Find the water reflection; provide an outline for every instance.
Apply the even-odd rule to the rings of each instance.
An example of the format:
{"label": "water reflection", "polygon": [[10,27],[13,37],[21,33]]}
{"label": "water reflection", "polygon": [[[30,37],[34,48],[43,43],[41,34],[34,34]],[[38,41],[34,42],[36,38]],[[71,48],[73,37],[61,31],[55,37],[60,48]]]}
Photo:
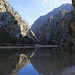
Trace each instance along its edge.
{"label": "water reflection", "polygon": [[[17,75],[17,74],[19,71],[21,69],[27,65],[29,61],[28,59],[31,55],[33,51],[34,53],[34,50],[32,49],[28,50],[27,49],[23,50],[0,50],[0,75]],[[28,55],[25,55],[26,54]]]}
{"label": "water reflection", "polygon": [[30,49],[18,50],[20,49],[16,50],[0,50],[0,75],[75,75],[75,49],[69,48],[46,48],[42,49],[43,48],[39,49]]}
{"label": "water reflection", "polygon": [[70,48],[52,48],[50,49],[41,49],[37,50],[37,51],[33,57],[31,58],[31,62],[36,70],[41,74],[48,75],[75,75],[75,51]]}
{"label": "water reflection", "polygon": [[43,75],[37,72],[39,71],[36,71],[36,70],[30,62],[25,68],[21,69],[19,73],[17,74],[20,75]]}

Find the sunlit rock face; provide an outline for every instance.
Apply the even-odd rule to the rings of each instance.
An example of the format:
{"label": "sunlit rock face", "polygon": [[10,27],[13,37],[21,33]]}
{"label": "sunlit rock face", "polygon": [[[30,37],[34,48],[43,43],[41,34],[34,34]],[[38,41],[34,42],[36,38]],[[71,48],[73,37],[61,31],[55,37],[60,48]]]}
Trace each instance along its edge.
{"label": "sunlit rock face", "polygon": [[53,44],[67,46],[72,46],[73,44],[71,36],[70,37],[71,32],[70,23],[69,25],[70,21],[71,17],[72,19],[73,9],[74,11],[72,4],[64,4],[59,7],[55,9],[51,12],[46,15],[39,18],[35,21],[32,27],[32,31],[33,30],[35,34],[38,39],[39,42],[45,44]]}
{"label": "sunlit rock face", "polygon": [[[25,20],[22,19],[22,17],[20,16],[18,12],[14,10],[14,8],[9,3],[8,0],[0,0],[0,29],[4,28],[3,29],[6,29],[7,32],[9,32],[11,36],[14,36],[18,38],[22,36],[24,37],[24,36],[28,36],[29,37],[31,36],[33,38],[33,35],[35,37],[34,33],[32,34],[31,32],[30,34],[27,34],[30,31],[32,32],[32,30],[30,30],[30,26],[29,25],[28,22],[26,22]],[[31,35],[32,35],[32,36]]]}
{"label": "sunlit rock face", "polygon": [[[53,19],[50,19],[44,24],[39,28],[39,41],[41,41],[45,43],[53,44],[57,44],[61,45],[70,46],[72,45],[72,41],[70,35],[70,30],[69,21],[72,17],[72,12],[68,12],[62,11],[60,13],[54,16],[53,15]],[[64,16],[63,14],[64,12]]]}

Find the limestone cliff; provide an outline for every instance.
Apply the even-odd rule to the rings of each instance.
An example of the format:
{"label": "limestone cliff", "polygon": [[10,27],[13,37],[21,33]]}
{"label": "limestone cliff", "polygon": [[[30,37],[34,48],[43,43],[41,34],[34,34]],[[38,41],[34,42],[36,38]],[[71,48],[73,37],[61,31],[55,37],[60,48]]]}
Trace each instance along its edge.
{"label": "limestone cliff", "polygon": [[[34,32],[37,38],[39,38],[38,35],[39,28],[45,23],[47,23],[47,20],[51,18],[53,18],[53,16],[58,15],[58,13],[62,12],[60,13],[65,14],[63,13],[68,12],[72,11],[73,9],[72,4],[66,3],[68,4],[62,4],[60,7],[56,8],[52,11],[51,11],[47,14],[39,17],[34,23],[31,28]],[[64,12],[64,11],[65,11],[65,12]]]}
{"label": "limestone cliff", "polygon": [[[7,30],[5,31],[11,35],[9,36],[13,36],[19,38],[22,36],[25,37],[23,36],[28,36],[28,38],[31,34],[34,35],[31,33],[28,35],[27,34],[30,30],[30,28],[28,22],[27,22],[24,20],[22,18],[17,11],[16,12],[10,4],[9,4],[8,0],[0,0],[0,30]],[[32,31],[33,30],[31,30],[31,31]],[[34,36],[35,38],[35,35]],[[33,38],[33,37],[32,36],[32,38]]]}
{"label": "limestone cliff", "polygon": [[72,0],[72,4],[75,10],[75,0]]}
{"label": "limestone cliff", "polygon": [[71,37],[74,45],[72,46],[75,47],[75,0],[72,0],[72,4],[74,8],[74,11],[72,15],[72,19],[70,21],[70,25],[72,33],[71,31]]}
{"label": "limestone cliff", "polygon": [[[68,12],[68,13],[63,11],[62,12],[61,14],[61,12],[54,16],[52,16],[54,17],[50,19],[44,24],[39,28],[39,41],[43,41],[44,43],[55,44],[57,44],[69,46],[70,45],[71,46],[72,45],[72,41],[70,36],[71,32],[69,24],[69,20],[70,20],[73,12]],[[63,15],[62,13],[63,13],[65,14]],[[43,34],[45,35],[42,35]],[[46,42],[44,42],[44,41],[45,41]]]}
{"label": "limestone cliff", "polygon": [[[72,17],[73,12],[73,8],[71,4],[63,4],[63,5],[57,8],[56,7],[56,12],[53,11],[53,13],[57,13],[55,14],[54,14],[50,16],[49,15],[50,19],[49,17],[45,23],[43,22],[41,25],[35,24],[32,26],[32,29],[37,37],[39,42],[45,44],[55,44],[68,46],[72,46],[73,44],[72,38],[71,35],[72,31],[70,25],[70,20]],[[48,16],[47,14],[45,17]],[[58,9],[58,14],[57,12]],[[40,19],[39,20],[40,22]]]}

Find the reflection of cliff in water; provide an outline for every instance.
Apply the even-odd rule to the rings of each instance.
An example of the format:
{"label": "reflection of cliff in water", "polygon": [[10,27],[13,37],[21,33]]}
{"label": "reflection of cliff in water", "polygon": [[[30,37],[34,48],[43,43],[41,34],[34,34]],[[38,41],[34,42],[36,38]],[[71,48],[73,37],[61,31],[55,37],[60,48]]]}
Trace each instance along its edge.
{"label": "reflection of cliff in water", "polygon": [[30,60],[33,66],[40,74],[49,75],[56,75],[57,73],[61,73],[58,75],[63,75],[61,74],[65,69],[66,68],[70,67],[75,66],[75,51],[74,51],[75,49],[72,50],[71,48],[50,48],[50,49],[45,48],[43,49],[39,49],[35,50],[37,49],[33,49],[17,50],[0,50],[0,75],[17,75],[17,74],[19,71],[21,69],[28,65],[29,62],[30,64]]}
{"label": "reflection of cliff in water", "polygon": [[50,49],[41,49],[36,51],[35,55],[31,58],[31,62],[36,70],[41,74],[50,75],[56,75],[56,73],[60,73],[61,72],[66,68],[70,66],[75,65],[75,60],[74,62],[75,58],[75,51],[70,48],[52,48]]}
{"label": "reflection of cliff in water", "polygon": [[29,57],[33,54],[31,53],[35,51],[33,49],[27,50],[28,49],[24,50],[0,50],[0,75],[17,75],[17,74],[19,71],[21,69],[27,65],[29,61]]}

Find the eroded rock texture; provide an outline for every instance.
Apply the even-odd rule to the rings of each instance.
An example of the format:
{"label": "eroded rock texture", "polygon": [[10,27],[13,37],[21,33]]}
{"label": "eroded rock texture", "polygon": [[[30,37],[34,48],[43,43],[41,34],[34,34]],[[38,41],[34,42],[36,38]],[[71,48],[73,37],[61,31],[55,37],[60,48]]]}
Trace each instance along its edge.
{"label": "eroded rock texture", "polygon": [[70,21],[70,26],[72,31],[71,34],[72,39],[73,43],[73,47],[75,47],[75,0],[72,0],[72,4],[74,8],[74,11],[72,15],[72,19]]}
{"label": "eroded rock texture", "polygon": [[[15,11],[13,7],[9,4],[8,0],[0,0],[0,30],[4,29],[3,30],[5,29],[7,32],[8,34],[9,32],[10,36],[13,36],[19,38],[22,36],[24,37],[25,36],[31,37],[30,36],[33,37],[31,38],[35,37],[34,32],[33,34],[31,33],[29,34],[27,33],[31,31],[32,33],[32,30],[30,30],[30,26],[29,25],[27,21],[26,23],[25,19],[24,21],[17,11]],[[31,36],[31,35],[32,35],[33,36]]]}
{"label": "eroded rock texture", "polygon": [[72,0],[72,4],[75,10],[75,0]]}
{"label": "eroded rock texture", "polygon": [[[59,7],[55,9],[51,12],[44,16],[42,17],[46,20],[44,22],[42,18],[40,20],[40,18],[34,22],[34,26],[33,24],[32,29],[33,30],[35,34],[38,39],[39,42],[45,44],[55,44],[67,46],[72,46],[73,44],[72,38],[71,35],[72,31],[70,27],[70,23],[69,25],[70,21],[71,18],[72,20],[73,9],[72,5],[70,4],[64,4]],[[42,19],[42,24],[40,24],[40,23]]]}
{"label": "eroded rock texture", "polygon": [[51,12],[46,15],[39,18],[35,21],[32,27],[32,31],[33,30],[35,34],[38,39],[39,42],[45,44],[55,44],[67,46],[71,46],[75,47],[75,10],[74,12],[75,8],[75,0],[72,0],[73,4],[72,5],[70,4],[64,4],[59,7],[55,9]]}

